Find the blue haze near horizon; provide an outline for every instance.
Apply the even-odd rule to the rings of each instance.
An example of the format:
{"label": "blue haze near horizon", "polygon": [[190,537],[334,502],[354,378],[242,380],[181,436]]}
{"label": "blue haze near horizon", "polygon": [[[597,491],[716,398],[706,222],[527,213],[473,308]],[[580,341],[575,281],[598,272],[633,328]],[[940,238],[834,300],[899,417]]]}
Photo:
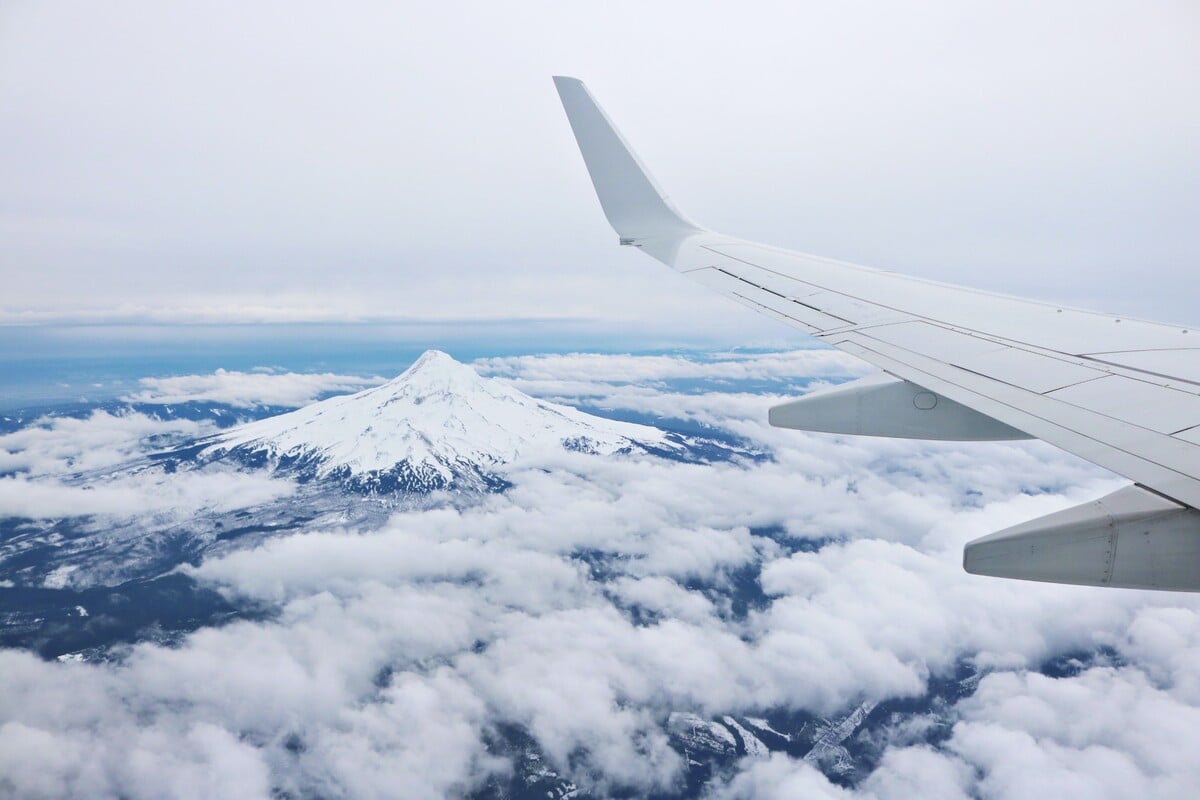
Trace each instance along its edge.
{"label": "blue haze near horizon", "polygon": [[712,347],[638,346],[636,332],[617,335],[570,330],[569,325],[542,330],[537,326],[429,326],[296,324],[292,325],[237,325],[22,326],[0,327],[0,412],[73,403],[110,401],[136,391],[142,378],[211,373],[218,369],[234,371],[334,372],[346,375],[392,377],[405,370],[425,349],[443,349],[462,362],[485,357],[540,353],[592,352],[654,354],[669,352],[711,353]]}

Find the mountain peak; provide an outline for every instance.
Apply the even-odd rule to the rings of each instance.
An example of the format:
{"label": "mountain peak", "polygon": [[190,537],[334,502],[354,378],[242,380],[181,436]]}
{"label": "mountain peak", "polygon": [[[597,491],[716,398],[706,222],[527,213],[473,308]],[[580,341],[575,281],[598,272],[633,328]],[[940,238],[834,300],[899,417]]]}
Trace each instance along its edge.
{"label": "mountain peak", "polygon": [[566,449],[600,453],[677,449],[658,428],[599,418],[569,407],[534,398],[499,380],[482,376],[442,351],[430,349],[421,355],[408,369],[391,381],[355,394],[330,398],[288,413],[239,426],[212,439],[201,455],[216,457],[224,453],[257,454],[278,465],[303,463],[314,466],[316,477],[331,474],[366,476],[402,471],[432,489],[447,485],[463,474],[483,475],[498,465],[539,450]]}
{"label": "mountain peak", "polygon": [[434,349],[427,350],[400,375],[369,392],[411,397],[426,397],[438,394],[455,394],[465,396],[475,393],[490,381],[477,373],[468,365],[461,363],[445,352]]}
{"label": "mountain peak", "polygon": [[430,370],[442,370],[456,367],[470,369],[465,365],[459,362],[447,353],[437,349],[428,349],[403,373],[397,379],[410,375]]}

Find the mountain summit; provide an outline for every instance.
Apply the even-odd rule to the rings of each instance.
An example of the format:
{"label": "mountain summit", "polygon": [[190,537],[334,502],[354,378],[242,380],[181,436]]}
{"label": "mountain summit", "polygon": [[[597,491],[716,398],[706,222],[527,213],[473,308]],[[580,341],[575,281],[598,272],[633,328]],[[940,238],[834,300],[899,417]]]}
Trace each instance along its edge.
{"label": "mountain summit", "polygon": [[428,350],[398,378],[359,393],[331,398],[282,415],[244,424],[202,442],[198,457],[202,461],[230,457],[248,464],[295,472],[303,477],[341,478],[363,489],[388,491],[398,489],[425,491],[456,485],[497,485],[493,469],[522,455],[563,449],[605,454],[620,452],[678,452],[684,448],[677,438],[652,427],[608,420],[565,406],[533,398],[498,380],[485,378],[442,351]]}

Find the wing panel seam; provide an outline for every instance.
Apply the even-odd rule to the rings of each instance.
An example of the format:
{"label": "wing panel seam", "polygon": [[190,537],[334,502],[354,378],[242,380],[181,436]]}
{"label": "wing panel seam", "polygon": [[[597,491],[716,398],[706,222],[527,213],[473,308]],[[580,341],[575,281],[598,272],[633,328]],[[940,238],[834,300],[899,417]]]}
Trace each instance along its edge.
{"label": "wing panel seam", "polygon": [[[1186,378],[1136,367],[1125,364],[1092,357],[1084,355],[1077,357],[1096,363],[1122,370],[1156,377],[1168,381],[1186,383],[1190,385],[1200,387],[1200,382]],[[1136,352],[1173,352],[1169,350],[1160,350],[1158,351],[1133,351]],[[1162,384],[1146,381],[1151,384],[1161,386]],[[1189,349],[1179,349],[1178,352],[1185,352]],[[1134,381],[1138,378],[1131,377]]]}
{"label": "wing panel seam", "polygon": [[[1004,337],[960,326],[951,327],[942,321],[925,315],[869,299],[821,284],[805,280],[717,249],[711,245],[701,245],[702,248],[716,255],[777,276],[784,279],[817,287],[822,290],[851,300],[906,316],[909,320],[889,320],[876,323],[863,323],[872,327],[900,324],[909,321],[918,321],[951,331],[1040,354],[1053,353],[1069,363],[1074,359],[1094,363],[1099,362],[1115,369],[1150,375],[1169,381],[1178,381],[1200,386],[1199,382],[1176,376],[1136,368],[1066,351],[1040,347],[1032,342]],[[902,274],[865,268],[877,272],[932,285],[940,286],[981,296],[998,296],[991,293]],[[1038,307],[1061,309],[1058,305],[1020,298],[1007,298]],[[833,266],[859,266],[807,255],[803,256]],[[756,246],[771,250],[781,255],[797,255],[784,250],[755,244]],[[1110,316],[1097,312],[1073,309],[1072,312],[1101,317]],[[1138,321],[1178,330],[1175,326]],[[1155,350],[1186,349],[1191,348],[1156,348]],[[1114,353],[1124,351],[1104,351]]]}
{"label": "wing panel seam", "polygon": [[755,283],[739,275],[730,272],[720,267],[712,267],[717,271],[751,286],[759,290],[775,296],[785,301],[790,302],[826,316],[840,321],[849,325],[854,325],[855,323],[851,321],[830,312],[800,301],[794,298]]}

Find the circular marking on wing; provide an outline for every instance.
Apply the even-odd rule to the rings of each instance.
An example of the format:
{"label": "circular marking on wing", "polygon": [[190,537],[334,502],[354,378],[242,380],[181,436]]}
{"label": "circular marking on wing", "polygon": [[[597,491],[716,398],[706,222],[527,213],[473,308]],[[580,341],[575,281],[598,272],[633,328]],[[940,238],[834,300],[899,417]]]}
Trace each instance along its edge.
{"label": "circular marking on wing", "polygon": [[937,396],[929,392],[920,392],[914,396],[913,403],[916,408],[922,410],[932,410],[937,404]]}

